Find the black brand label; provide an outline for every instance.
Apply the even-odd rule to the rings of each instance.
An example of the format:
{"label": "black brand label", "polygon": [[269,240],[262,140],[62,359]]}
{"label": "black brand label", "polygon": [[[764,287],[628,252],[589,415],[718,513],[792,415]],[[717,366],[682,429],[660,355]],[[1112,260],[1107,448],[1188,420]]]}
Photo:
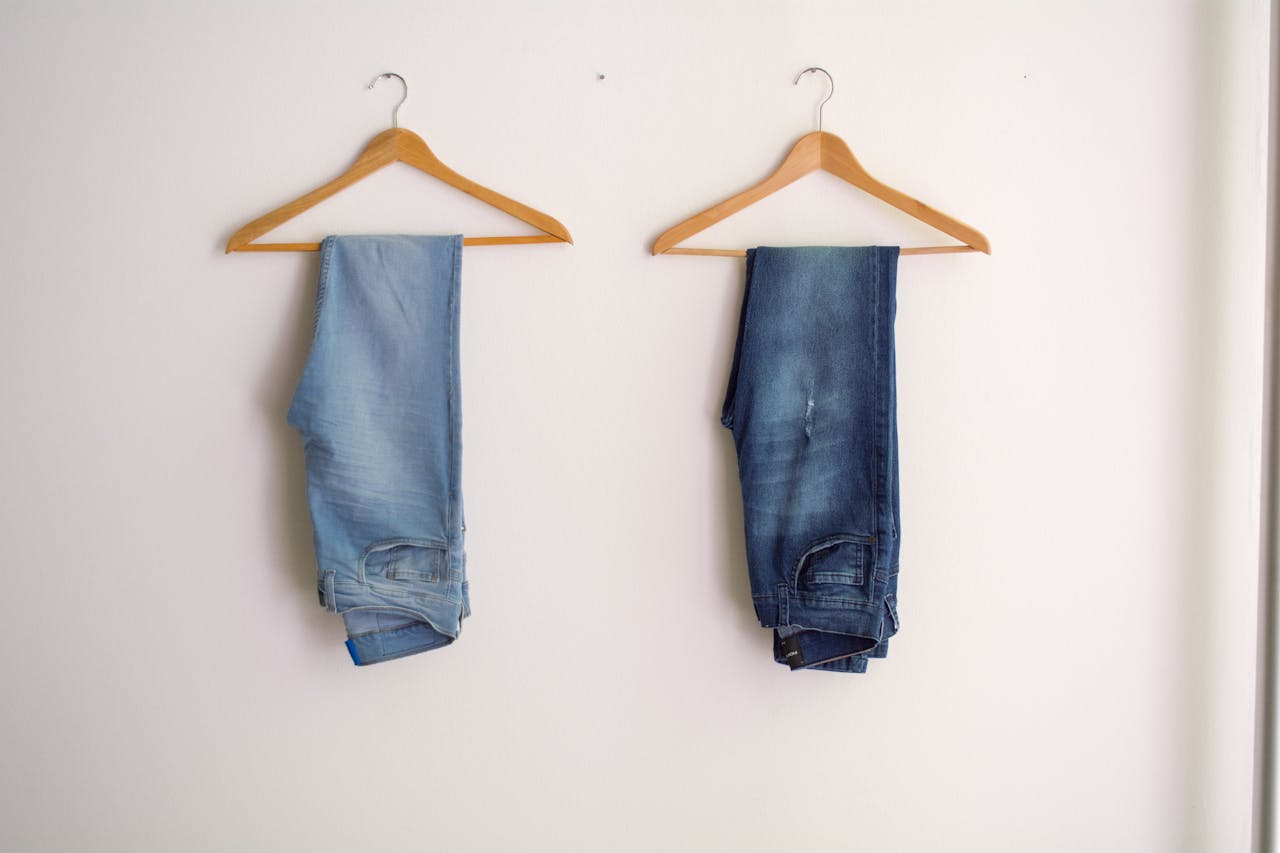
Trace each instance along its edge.
{"label": "black brand label", "polygon": [[804,656],[799,642],[798,635],[793,635],[780,640],[780,648],[785,660],[792,670],[803,668],[806,664]]}

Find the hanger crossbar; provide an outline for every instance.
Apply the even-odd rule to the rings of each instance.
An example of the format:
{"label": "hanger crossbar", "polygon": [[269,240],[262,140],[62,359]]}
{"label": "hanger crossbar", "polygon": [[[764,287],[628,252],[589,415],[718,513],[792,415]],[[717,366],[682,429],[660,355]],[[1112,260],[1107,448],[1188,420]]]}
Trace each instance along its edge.
{"label": "hanger crossbar", "polygon": [[[740,249],[724,249],[702,248],[675,247],[666,250],[660,254],[729,257],[746,257],[746,250]],[[982,251],[971,246],[956,245],[958,246],[909,247],[900,249],[899,255],[922,255],[952,253],[964,253]]]}
{"label": "hanger crossbar", "polygon": [[[478,237],[464,237],[463,244],[469,246],[507,245],[565,242],[558,237],[547,235],[514,235],[512,236]],[[312,252],[319,251],[321,244],[317,242],[298,242],[296,243],[253,243],[237,247],[232,251],[245,252]]]}

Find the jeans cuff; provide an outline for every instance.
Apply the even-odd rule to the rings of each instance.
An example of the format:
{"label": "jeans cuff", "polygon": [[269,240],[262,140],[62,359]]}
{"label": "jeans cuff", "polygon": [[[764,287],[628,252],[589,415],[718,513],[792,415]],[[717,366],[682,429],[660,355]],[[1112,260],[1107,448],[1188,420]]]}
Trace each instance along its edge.
{"label": "jeans cuff", "polygon": [[[774,630],[774,655],[777,662],[787,664],[792,669],[820,668],[837,671],[864,672],[866,668],[866,655],[877,647],[878,641],[873,637],[788,627]],[[839,662],[843,664],[839,667],[832,667]]]}
{"label": "jeans cuff", "polygon": [[417,622],[391,630],[365,633],[350,637],[345,643],[354,663],[359,667],[424,652],[450,644],[455,639],[437,631],[427,623]]}

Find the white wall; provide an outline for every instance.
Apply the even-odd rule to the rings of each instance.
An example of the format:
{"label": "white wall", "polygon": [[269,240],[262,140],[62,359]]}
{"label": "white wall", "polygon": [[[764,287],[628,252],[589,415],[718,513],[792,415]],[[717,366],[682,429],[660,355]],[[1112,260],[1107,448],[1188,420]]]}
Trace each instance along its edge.
{"label": "white wall", "polygon": [[[6,3],[0,7],[0,531],[4,557],[0,604],[0,846],[6,849],[1144,851],[1247,849],[1251,742],[1267,3],[945,2],[421,3]],[[878,177],[986,231],[995,254],[903,259],[898,324],[903,513],[902,628],[889,658],[863,677],[785,671],[750,612],[731,438],[716,422],[741,292],[741,261],[647,256],[650,241],[670,224],[764,176],[811,123],[821,84],[790,79],[808,64],[824,64],[837,83],[824,117]],[[358,671],[345,654],[340,620],[316,606],[300,444],[283,415],[307,349],[316,256],[221,254],[237,226],[339,172],[387,121],[397,86],[362,87],[384,69],[405,75],[412,93],[400,116],[454,169],[561,218],[577,245],[467,249],[463,264],[464,475],[474,616],[452,648]],[[815,175],[708,234],[701,244],[927,242],[928,232],[833,180]],[[278,231],[280,238],[383,231],[492,233],[507,224],[466,197],[396,166]]]}

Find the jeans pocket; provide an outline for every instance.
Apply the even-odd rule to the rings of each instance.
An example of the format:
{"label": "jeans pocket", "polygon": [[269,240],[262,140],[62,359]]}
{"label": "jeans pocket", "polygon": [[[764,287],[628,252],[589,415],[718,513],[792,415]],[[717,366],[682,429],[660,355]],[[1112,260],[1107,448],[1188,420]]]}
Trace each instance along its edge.
{"label": "jeans pocket", "polygon": [[361,560],[361,582],[373,582],[386,581],[391,583],[406,582],[437,583],[447,575],[448,551],[445,543],[432,540],[406,539],[392,539],[373,543],[366,550]]}
{"label": "jeans pocket", "polygon": [[817,541],[806,550],[795,566],[792,585],[797,596],[833,600],[870,601],[874,574],[875,556],[873,537],[853,535],[836,535]]}

